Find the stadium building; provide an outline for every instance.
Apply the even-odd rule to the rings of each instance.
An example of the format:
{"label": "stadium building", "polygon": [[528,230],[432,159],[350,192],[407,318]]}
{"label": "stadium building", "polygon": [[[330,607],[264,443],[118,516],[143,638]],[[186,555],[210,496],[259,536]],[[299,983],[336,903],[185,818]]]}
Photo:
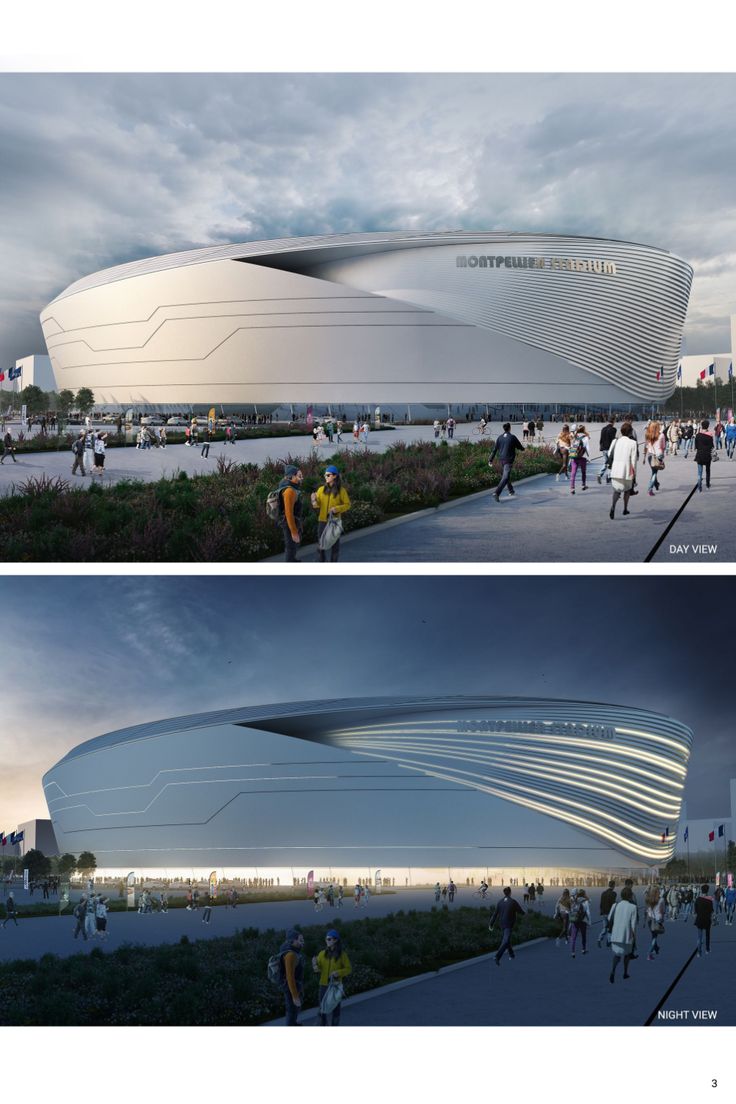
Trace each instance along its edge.
{"label": "stadium building", "polygon": [[79,279],[55,298],[41,314],[41,322],[58,389],[92,387],[98,404],[125,407],[272,407],[284,404],[475,404],[560,404],[563,410],[587,404],[627,408],[665,401],[674,391],[692,276],[690,265],[667,251],[650,246],[598,238],[495,232],[402,233],[392,232],[287,239],[203,248],[132,262]]}
{"label": "stadium building", "polygon": [[44,791],[60,852],[93,851],[101,873],[156,872],[174,877],[218,870],[226,877],[268,877],[285,884],[313,869],[319,877],[370,877],[378,869],[401,884],[451,872],[457,878],[489,872],[503,878],[523,870],[549,878],[564,871],[647,870],[665,863],[673,856],[693,732],[680,722],[645,710],[593,703],[536,699],[464,696],[339,699],[231,709],[152,722],[99,736],[74,748],[43,777]]}

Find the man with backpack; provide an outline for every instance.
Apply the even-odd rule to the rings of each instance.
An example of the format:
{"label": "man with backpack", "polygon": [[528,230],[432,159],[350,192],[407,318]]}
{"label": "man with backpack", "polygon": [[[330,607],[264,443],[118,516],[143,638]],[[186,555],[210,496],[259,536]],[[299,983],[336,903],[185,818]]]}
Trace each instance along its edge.
{"label": "man with backpack", "polygon": [[286,938],[277,955],[269,961],[269,977],[275,981],[274,973],[278,970],[278,983],[283,990],[285,998],[285,1006],[286,1026],[298,1026],[298,1015],[302,1006],[304,987],[303,983],[304,973],[304,958],[302,951],[304,944],[304,936],[298,929],[292,928],[287,933]]}
{"label": "man with backpack", "polygon": [[524,451],[524,447],[515,435],[511,434],[511,426],[507,421],[503,426],[504,433],[496,440],[493,450],[489,458],[489,466],[491,466],[497,454],[503,466],[502,478],[493,496],[498,503],[503,488],[507,487],[509,495],[513,496],[515,492],[511,482],[511,471],[517,451]]}
{"label": "man with backpack", "polygon": [[266,505],[267,514],[279,523],[284,539],[285,562],[299,562],[296,554],[302,538],[302,508],[300,488],[303,478],[303,472],[295,465],[290,464],[285,467],[284,477],[279,484],[276,492],[269,494]]}
{"label": "man with backpack", "polygon": [[601,469],[597,477],[597,481],[600,485],[605,473],[607,483],[611,483],[610,469],[610,460],[608,454],[611,445],[616,438],[615,417],[612,415],[601,431],[599,444],[600,450],[603,455],[603,461]]}

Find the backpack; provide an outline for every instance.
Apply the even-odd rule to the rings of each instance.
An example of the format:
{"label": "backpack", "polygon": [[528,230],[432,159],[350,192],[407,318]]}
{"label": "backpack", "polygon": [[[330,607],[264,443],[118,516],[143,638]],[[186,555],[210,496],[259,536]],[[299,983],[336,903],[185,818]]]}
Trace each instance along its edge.
{"label": "backpack", "polygon": [[266,514],[269,519],[275,522],[279,522],[282,516],[282,507],[281,492],[278,488],[268,493],[265,505]]}
{"label": "backpack", "polygon": [[267,967],[267,977],[269,981],[278,986],[281,987],[283,983],[284,977],[283,954],[279,952],[270,956]]}
{"label": "backpack", "polygon": [[585,919],[585,909],[583,900],[580,900],[573,904],[570,914],[571,921],[576,923]]}
{"label": "backpack", "polygon": [[577,435],[571,443],[569,454],[570,459],[581,459],[585,454],[585,438]]}

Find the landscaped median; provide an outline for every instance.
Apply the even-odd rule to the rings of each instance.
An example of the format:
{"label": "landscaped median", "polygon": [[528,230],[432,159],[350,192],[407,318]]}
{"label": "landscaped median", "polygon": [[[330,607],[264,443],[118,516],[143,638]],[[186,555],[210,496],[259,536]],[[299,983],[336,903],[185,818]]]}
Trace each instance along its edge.
{"label": "landscaped median", "polygon": [[[16,492],[0,501],[0,555],[7,562],[141,562],[255,562],[277,554],[282,548],[282,530],[265,515],[265,500],[282,478],[284,464],[295,463],[304,470],[304,545],[316,541],[316,516],[309,506],[309,493],[319,485],[327,462],[338,465],[352,501],[351,511],[344,515],[346,533],[492,487],[500,481],[500,464],[488,467],[489,443],[462,441],[448,447],[447,443],[397,443],[381,453],[347,449],[326,457],[288,457],[262,466],[219,458],[216,473],[189,477],[185,472],[151,484],[129,479],[108,487],[95,484],[80,490],[64,478],[31,478],[18,484]],[[536,474],[556,472],[558,464],[545,448],[527,448],[514,466],[514,481]]]}
{"label": "landscaped median", "polygon": [[[255,1025],[275,1019],[283,1010],[283,993],[266,978],[268,958],[282,946],[284,931],[245,929],[233,936],[191,942],[185,935],[178,944],[151,947],[126,945],[109,954],[97,946],[89,953],[63,958],[48,954],[36,960],[20,960],[0,965],[0,1004],[5,1025]],[[345,923],[333,913],[323,924],[301,927],[305,937],[305,1008],[315,1006],[318,996],[317,979],[311,969],[311,957],[324,947],[325,930],[338,927],[354,970],[344,985],[349,996],[491,952],[500,944],[500,931],[488,931],[489,908],[479,907],[398,912],[383,918],[367,917]],[[558,934],[560,923],[530,910],[514,928],[513,944]]]}

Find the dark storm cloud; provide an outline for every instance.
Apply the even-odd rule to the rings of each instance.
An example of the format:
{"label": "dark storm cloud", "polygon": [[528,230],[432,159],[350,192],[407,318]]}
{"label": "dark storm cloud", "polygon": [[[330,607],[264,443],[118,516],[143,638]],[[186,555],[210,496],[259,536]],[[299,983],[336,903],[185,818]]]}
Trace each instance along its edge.
{"label": "dark storm cloud", "polygon": [[687,352],[715,352],[729,349],[728,316],[735,304],[736,203],[734,199],[736,79],[733,75],[246,75],[128,74],[80,75],[6,74],[0,77],[0,242],[3,264],[0,280],[0,366],[44,347],[37,316],[41,308],[70,282],[97,269],[149,255],[214,243],[304,234],[399,229],[525,229],[611,236],[664,246],[695,264],[696,274],[687,330]]}
{"label": "dark storm cloud", "polygon": [[[692,727],[696,737],[686,790],[689,817],[725,816],[729,805],[728,782],[736,773],[730,693],[731,662],[726,648],[713,643],[723,592],[719,580],[594,578],[341,578],[333,579],[69,578],[0,579],[4,635],[14,643],[5,660],[0,801],[8,823],[43,814],[40,775],[72,747],[105,731],[173,715],[287,700],[365,695],[510,694],[608,702],[655,710],[672,716]],[[94,667],[81,663],[64,626],[73,626],[78,638],[94,647]]]}

